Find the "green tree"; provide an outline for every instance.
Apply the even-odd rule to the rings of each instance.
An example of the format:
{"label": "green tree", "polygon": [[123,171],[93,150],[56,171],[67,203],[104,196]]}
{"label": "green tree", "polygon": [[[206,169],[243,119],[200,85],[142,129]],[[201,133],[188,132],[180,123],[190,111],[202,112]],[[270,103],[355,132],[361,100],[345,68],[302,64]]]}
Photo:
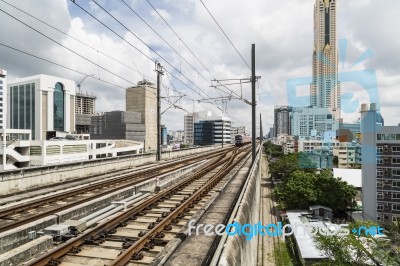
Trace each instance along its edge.
{"label": "green tree", "polygon": [[291,174],[287,181],[277,186],[273,192],[275,198],[283,207],[288,209],[307,208],[311,205],[315,204],[317,199],[317,195],[315,189],[315,174],[310,173],[306,173],[302,171],[297,171]]}
{"label": "green tree", "polygon": [[276,158],[278,158],[284,155],[283,149],[282,146],[273,144],[271,141],[268,141],[263,144],[264,148],[265,151],[267,155]]}
{"label": "green tree", "polygon": [[307,209],[310,205],[319,204],[331,207],[336,214],[346,211],[348,207],[352,205],[357,192],[355,188],[345,182],[335,178],[327,171],[322,172],[321,174],[309,173],[297,169],[294,173],[287,173],[287,178],[275,188],[273,193],[274,197],[283,208],[292,209],[300,208]]}
{"label": "green tree", "polygon": [[355,187],[340,179],[335,178],[327,171],[323,171],[315,180],[315,187],[317,195],[318,201],[317,199],[318,204],[324,205],[332,208],[335,213],[342,212],[346,211],[348,207],[352,206],[356,203],[354,200],[357,194],[357,191]]}
{"label": "green tree", "polygon": [[[380,263],[383,265],[398,265],[388,252],[382,249],[382,244],[387,245],[387,241],[382,241],[363,231],[360,235],[350,232],[350,234],[345,236],[326,236],[318,234],[314,237],[317,247],[328,257],[328,261],[322,261],[316,265],[366,265],[366,263],[374,262],[375,264]],[[362,221],[358,222],[352,223],[348,227],[350,231],[354,228],[359,228],[362,226],[369,228],[372,226],[377,226],[376,223],[369,221]]]}
{"label": "green tree", "polygon": [[309,158],[305,154],[301,153],[293,153],[291,154],[284,155],[277,160],[269,163],[269,171],[273,177],[282,181],[285,181],[289,176],[292,173],[300,170],[311,173],[315,172],[316,167]]}

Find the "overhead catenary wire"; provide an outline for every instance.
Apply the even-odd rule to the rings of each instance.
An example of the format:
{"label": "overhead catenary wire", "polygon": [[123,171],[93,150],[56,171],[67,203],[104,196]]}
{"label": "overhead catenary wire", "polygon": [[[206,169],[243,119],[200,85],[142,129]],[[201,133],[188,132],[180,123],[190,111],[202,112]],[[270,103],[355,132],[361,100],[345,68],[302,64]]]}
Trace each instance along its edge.
{"label": "overhead catenary wire", "polygon": [[[192,84],[202,92],[208,97],[211,97],[199,87],[190,79],[185,75],[182,73],[164,57],[161,55],[145,42],[139,36],[133,32],[124,24],[113,15],[101,5],[97,2],[94,0],[91,1],[94,3],[112,18],[120,25],[124,28],[142,43],[166,63],[176,71],[180,73],[184,78],[188,80],[188,82]],[[148,56],[145,56],[150,60],[155,63],[156,61],[157,60],[152,59]],[[76,0],[70,0],[77,5],[79,5],[74,1]],[[87,9],[85,12],[88,13]],[[173,75],[172,73],[169,74]],[[81,9],[83,9],[82,6]]]}
{"label": "overhead catenary wire", "polygon": [[[128,41],[123,37],[108,26],[90,12],[77,3],[76,2],[75,0],[69,0],[72,2],[84,12],[94,19],[102,25],[109,30],[123,41],[125,42],[144,56],[151,61],[155,63],[156,61],[139,49],[130,42]],[[165,72],[169,73],[171,75],[182,84],[197,94],[201,97],[205,97],[199,93],[179,78],[178,77],[174,75],[166,69],[165,68]],[[138,36],[134,35],[135,36],[144,44],[150,49],[151,49],[155,50],[149,46],[141,39]],[[110,14],[108,13],[109,15],[119,22],[120,25],[124,27],[129,31],[129,29]],[[195,85],[192,81],[182,74],[182,76],[183,76],[193,84]],[[213,103],[209,102],[207,103],[211,104]],[[220,109],[218,106],[216,107]]]}
{"label": "overhead catenary wire", "polygon": [[97,63],[78,53],[66,46],[57,41],[45,34],[31,26],[19,19],[7,12],[0,8],[0,12],[2,12],[7,15],[16,20],[27,27],[31,29],[39,34],[55,43],[69,51],[83,59],[91,63],[105,71],[127,82],[128,83],[133,85],[132,82],[124,78],[110,70],[106,68],[101,66]]}
{"label": "overhead catenary wire", "polygon": [[[199,58],[189,47],[184,40],[183,40],[166,20],[159,12],[149,1],[150,0],[146,0],[146,1],[158,15],[162,20],[174,34],[179,40],[193,56],[213,78],[214,79],[216,79],[212,73],[211,72]],[[208,81],[199,71],[198,73],[202,78],[208,82]],[[220,92],[218,90],[218,93],[222,96]]]}
{"label": "overhead catenary wire", "polygon": [[200,0],[200,1],[209,14],[213,20],[217,25],[229,42],[235,50],[242,60],[247,66],[251,71],[251,68],[244,58],[238,50],[231,40],[222,28],[218,22],[207,7],[202,0]]}
{"label": "overhead catenary wire", "polygon": [[[155,81],[155,79],[150,76],[149,76],[138,70],[136,64],[134,68],[124,63],[110,55],[95,48],[93,46],[86,43],[63,31],[55,27],[44,21],[14,5],[4,0],[0,0],[8,5],[21,12],[37,21],[41,22],[43,24],[64,35],[89,48],[95,51],[120,64],[136,72],[145,78],[149,79],[150,80]],[[182,93],[174,88],[173,91],[179,94],[183,94]],[[168,89],[169,87],[164,84],[162,84],[164,88]],[[118,87],[123,88],[123,87],[118,86]],[[189,99],[192,100],[194,99]]]}
{"label": "overhead catenary wire", "polygon": [[[104,70],[131,84],[135,82],[133,82],[128,80],[112,72],[78,53],[56,41],[45,34],[32,27],[28,25],[22,21],[7,13],[2,10],[5,13],[18,21],[28,27],[50,40],[60,45],[71,52],[77,55],[91,63]],[[4,44],[0,44],[3,46],[36,58],[69,70],[86,76],[88,74],[78,70],[73,69],[52,61],[35,55],[29,53]],[[92,78],[108,84],[119,88],[126,89],[125,87],[116,84],[111,82],[109,82],[100,78],[90,77]],[[68,36],[75,40],[99,52],[98,50],[73,37],[74,36]],[[63,32],[47,23],[44,24],[60,32]],[[130,68],[129,66],[117,60],[113,60],[124,65]],[[104,53],[101,53],[107,56],[111,59],[115,59],[113,57],[109,56]],[[34,18],[33,16],[25,12],[25,14]],[[170,73],[173,76],[178,80],[180,79]],[[25,11],[19,10],[23,13]],[[6,1],[0,0],[6,3]],[[39,20],[36,17],[35,19]],[[43,21],[40,22],[45,23]],[[177,90],[174,91],[178,92]]]}
{"label": "overhead catenary wire", "polygon": [[[109,85],[119,88],[126,91],[127,88],[111,82],[90,75],[86,73],[66,66],[61,64],[30,53],[14,47],[8,45],[0,42],[0,46],[10,49],[15,51],[32,57],[46,62],[57,66],[68,70],[88,77],[106,84]],[[156,92],[152,93],[154,97],[144,96],[147,98],[154,100],[155,98]],[[166,100],[167,99],[162,98],[163,101],[169,104],[170,104],[170,101]],[[135,94],[142,95],[138,92],[132,92]],[[178,108],[181,109],[183,108]]]}
{"label": "overhead catenary wire", "polygon": [[[217,80],[213,74],[211,72],[205,65],[196,55],[189,47],[186,43],[172,27],[166,20],[158,11],[153,4],[151,4],[149,0],[146,0],[146,1],[158,15],[168,27],[174,34],[184,45],[188,50],[200,63],[204,68],[212,77],[215,82]],[[220,96],[222,96],[221,92],[225,93],[229,95],[235,94],[237,95],[234,91],[228,88],[227,85],[221,84],[217,86],[221,86],[228,90],[230,93],[227,92],[221,89],[216,88]],[[247,99],[245,102],[248,103]],[[236,79],[239,80],[241,79]],[[216,86],[211,86],[214,87]]]}

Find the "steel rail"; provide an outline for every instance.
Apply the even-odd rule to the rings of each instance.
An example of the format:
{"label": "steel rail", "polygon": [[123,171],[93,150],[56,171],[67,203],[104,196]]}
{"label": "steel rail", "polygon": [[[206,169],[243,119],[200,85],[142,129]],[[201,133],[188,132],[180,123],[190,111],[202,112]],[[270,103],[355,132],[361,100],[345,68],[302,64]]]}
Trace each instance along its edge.
{"label": "steel rail", "polygon": [[107,235],[116,232],[115,228],[125,225],[128,220],[136,219],[136,215],[144,211],[158,202],[171,197],[173,194],[200,177],[206,174],[211,170],[219,166],[230,159],[222,159],[231,151],[229,150],[223,153],[220,157],[209,163],[208,166],[189,176],[179,183],[166,190],[161,192],[136,206],[120,214],[111,220],[102,223],[78,236],[67,241],[67,242],[60,246],[43,255],[30,263],[29,265],[45,266],[46,265],[58,265],[60,258],[68,253],[78,253],[80,250],[80,246],[86,243],[93,244],[100,244],[104,242]]}
{"label": "steel rail", "polygon": [[[194,203],[196,203],[208,193],[216,184],[220,182],[222,178],[228,174],[236,165],[234,161],[238,153],[234,153],[229,159],[226,163],[215,175],[203,185],[192,195],[183,203],[172,212],[152,229],[146,233],[143,237],[138,240],[131,246],[116,258],[110,265],[115,266],[123,266],[127,264],[132,259],[137,260],[141,259],[143,255],[140,252],[142,249],[150,247],[151,249],[151,243],[158,233],[160,233],[165,230],[170,230],[170,223],[176,223],[179,216],[184,212],[188,212],[190,208],[194,207]],[[246,153],[238,158],[240,161],[246,154]]]}
{"label": "steel rail", "polygon": [[[83,198],[67,205],[58,207],[32,216],[22,220],[14,221],[11,223],[0,225],[0,233],[28,223],[36,220],[67,209],[97,198],[136,184],[155,177],[159,174],[159,172],[164,170],[168,167],[174,167],[163,172],[163,174],[175,171],[181,165],[192,161],[196,161],[197,157],[193,158],[190,158],[156,167],[152,169],[148,169],[142,170],[133,174],[125,175],[122,177],[104,181],[81,188],[79,188],[58,194],[35,200],[27,204],[20,206],[14,206],[0,211],[0,218],[13,214],[18,213],[41,206],[41,205],[67,198],[101,188],[106,188],[107,186],[114,185],[124,182],[124,184],[108,189],[95,195]],[[209,154],[206,158],[200,158],[203,159],[210,159],[225,151],[220,151],[218,152]],[[133,178],[139,178],[133,181],[128,181]]]}

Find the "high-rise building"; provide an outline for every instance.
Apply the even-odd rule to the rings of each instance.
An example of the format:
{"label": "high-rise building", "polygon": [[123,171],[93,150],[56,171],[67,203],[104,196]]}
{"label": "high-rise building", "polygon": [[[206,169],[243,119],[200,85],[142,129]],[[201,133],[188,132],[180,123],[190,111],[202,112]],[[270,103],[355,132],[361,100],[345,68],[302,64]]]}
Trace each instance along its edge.
{"label": "high-rise building", "polygon": [[32,139],[37,140],[43,140],[47,138],[47,131],[55,131],[69,133],[75,131],[75,82],[71,80],[45,75],[30,76],[32,77],[21,78],[13,81],[8,84],[7,98],[8,104],[8,120],[7,124],[10,129],[28,129],[32,130]]}
{"label": "high-rise building", "polygon": [[96,97],[92,95],[80,93],[77,93],[75,99],[75,112],[76,128],[76,132],[79,133],[88,133],[90,130],[91,122],[91,118],[95,113],[95,103]]}
{"label": "high-rise building", "polygon": [[384,222],[400,221],[400,126],[382,126],[377,123],[377,111],[374,109],[369,109],[364,106],[361,110],[362,155],[362,190],[363,214],[365,218],[377,221]]}
{"label": "high-rise building", "polygon": [[141,114],[141,123],[144,123],[145,127],[145,133],[144,146],[146,151],[158,149],[157,148],[157,96],[156,98],[157,91],[153,84],[148,81],[144,80],[139,82],[136,87],[131,87],[126,90],[126,111],[131,112],[136,112]]}
{"label": "high-rise building", "polygon": [[283,134],[291,135],[291,129],[290,116],[292,111],[292,107],[288,106],[275,106],[274,109],[274,127],[275,133],[274,131],[274,136],[277,136]]}
{"label": "high-rise building", "polygon": [[184,116],[184,142],[188,144],[193,145],[194,143],[194,123],[200,122],[199,121],[199,113],[197,112],[193,112],[195,113],[189,114]]}
{"label": "high-rise building", "polygon": [[310,105],[320,108],[327,108],[332,114],[337,122],[341,117],[341,95],[340,97],[341,91],[340,83],[338,80],[338,55],[337,48],[336,25],[336,12],[337,8],[336,4],[337,0],[316,0],[314,7],[314,32],[313,63],[313,77],[312,82],[310,85]]}
{"label": "high-rise building", "polygon": [[7,122],[6,124],[7,116],[7,85],[6,78],[7,72],[4,70],[0,69],[0,129],[2,129],[6,128]]}

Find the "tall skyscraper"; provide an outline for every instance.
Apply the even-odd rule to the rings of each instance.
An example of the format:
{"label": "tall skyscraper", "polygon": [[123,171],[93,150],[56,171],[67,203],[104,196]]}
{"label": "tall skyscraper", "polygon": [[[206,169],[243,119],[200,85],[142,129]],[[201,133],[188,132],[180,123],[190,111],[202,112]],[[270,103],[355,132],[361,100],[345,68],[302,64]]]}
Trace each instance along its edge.
{"label": "tall skyscraper", "polygon": [[337,8],[336,4],[337,0],[316,0],[314,8],[314,37],[313,60],[313,79],[310,85],[310,105],[315,107],[326,108],[329,110],[337,121],[341,118],[341,114],[340,110],[341,106],[340,97],[341,92],[340,83],[338,80],[338,57],[336,31],[336,12]]}
{"label": "tall skyscraper", "polygon": [[274,136],[279,136],[277,135],[285,134],[289,135],[291,134],[291,130],[290,117],[292,111],[292,107],[290,106],[275,106],[274,109],[274,127],[275,133],[274,131]]}
{"label": "tall skyscraper", "polygon": [[6,78],[7,72],[4,70],[0,69],[0,129],[6,128],[6,122],[7,115],[6,113],[7,107],[6,103],[7,103],[6,97],[7,99],[7,92],[6,94],[7,88]]}
{"label": "tall skyscraper", "polygon": [[157,91],[153,84],[148,81],[144,80],[139,82],[136,87],[128,88],[126,91],[126,111],[131,112],[136,112],[141,114],[141,123],[145,123],[145,133],[144,146],[146,151],[153,150],[157,150],[157,99],[156,95]]}

